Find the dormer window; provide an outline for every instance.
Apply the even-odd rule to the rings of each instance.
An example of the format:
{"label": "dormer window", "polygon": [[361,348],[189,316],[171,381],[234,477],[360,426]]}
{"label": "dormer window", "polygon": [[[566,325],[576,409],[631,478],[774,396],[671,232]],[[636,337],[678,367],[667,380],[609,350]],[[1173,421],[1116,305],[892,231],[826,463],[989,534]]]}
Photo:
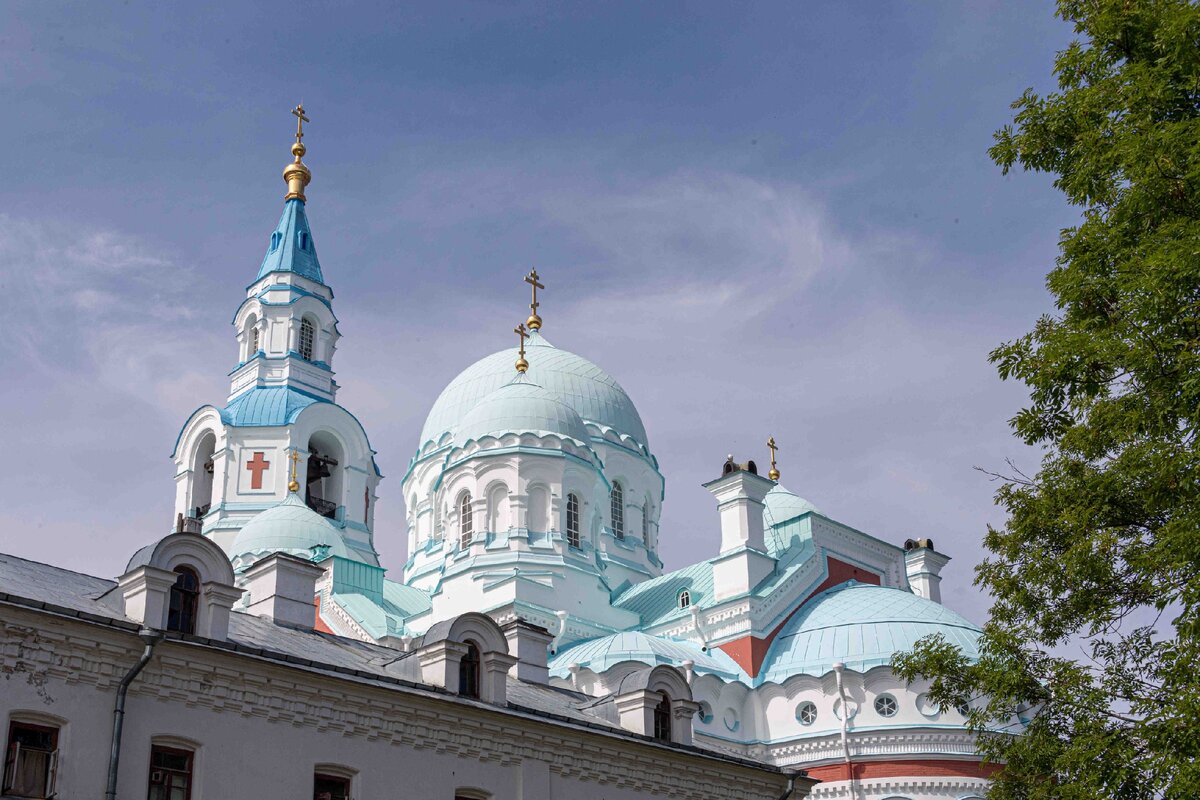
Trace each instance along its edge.
{"label": "dormer window", "polygon": [[311,361],[313,357],[313,351],[315,330],[311,320],[306,318],[301,321],[299,334],[298,351],[301,357],[305,360]]}
{"label": "dormer window", "polygon": [[623,514],[624,510],[623,489],[620,483],[614,481],[610,495],[611,505],[611,519],[613,535],[618,539],[623,540],[625,536],[624,519]]}
{"label": "dormer window", "polygon": [[188,566],[176,567],[174,571],[178,576],[170,591],[169,607],[167,625],[167,630],[190,634],[195,632],[200,583],[197,573]]}
{"label": "dormer window", "polygon": [[679,608],[684,609],[688,608],[691,604],[690,591],[685,589],[679,593],[678,600],[678,604]]}
{"label": "dormer window", "polygon": [[671,731],[671,707],[669,695],[663,694],[662,699],[655,707],[653,713],[653,737],[660,741],[669,742],[672,740]]}
{"label": "dormer window", "polygon": [[299,249],[306,252],[309,250],[309,245],[310,239],[307,231],[300,231],[298,235],[298,241]]}
{"label": "dormer window", "polygon": [[282,234],[280,232],[276,232],[271,235],[270,244],[270,251],[273,252],[277,250],[281,242],[282,238]]}
{"label": "dormer window", "polygon": [[467,641],[466,645],[467,651],[462,657],[459,664],[459,694],[465,697],[480,698],[481,653],[478,646],[473,642]]}

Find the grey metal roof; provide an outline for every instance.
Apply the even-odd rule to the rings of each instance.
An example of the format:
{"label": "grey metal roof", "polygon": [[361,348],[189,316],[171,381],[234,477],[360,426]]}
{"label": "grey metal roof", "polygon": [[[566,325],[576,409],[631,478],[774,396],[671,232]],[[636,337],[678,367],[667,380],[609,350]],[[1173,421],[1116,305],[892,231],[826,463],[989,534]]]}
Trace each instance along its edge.
{"label": "grey metal roof", "polygon": [[[648,742],[654,746],[685,750],[693,754],[771,772],[784,772],[776,767],[700,747],[660,743],[624,730],[617,725],[610,698],[598,698],[560,688],[509,678],[507,690],[508,709],[501,709],[420,683],[420,668],[415,654],[331,634],[277,624],[271,620],[236,611],[231,613],[228,640],[220,641],[168,632],[168,640],[217,648],[395,689],[407,688],[441,696],[444,700],[519,715],[532,715],[555,722]],[[138,625],[121,614],[116,582],[0,553],[0,601],[136,632]]]}

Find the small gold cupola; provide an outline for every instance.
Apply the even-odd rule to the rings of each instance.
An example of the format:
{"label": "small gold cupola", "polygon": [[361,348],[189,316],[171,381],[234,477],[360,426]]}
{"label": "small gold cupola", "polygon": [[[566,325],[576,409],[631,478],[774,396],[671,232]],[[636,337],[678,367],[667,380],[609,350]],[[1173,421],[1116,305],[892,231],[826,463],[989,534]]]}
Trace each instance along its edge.
{"label": "small gold cupola", "polygon": [[771,468],[768,474],[769,479],[777,482],[780,478],[780,472],[777,468],[776,457],[778,447],[772,435],[767,441],[767,445],[771,452]]}
{"label": "small gold cupola", "polygon": [[296,142],[292,146],[291,151],[294,157],[294,161],[286,166],[283,172],[283,177],[288,186],[288,190],[284,201],[298,199],[302,202],[306,200],[304,190],[311,180],[311,171],[301,160],[307,149],[302,142],[303,136],[303,123],[311,121],[305,114],[304,108],[301,102],[291,113],[297,118]]}

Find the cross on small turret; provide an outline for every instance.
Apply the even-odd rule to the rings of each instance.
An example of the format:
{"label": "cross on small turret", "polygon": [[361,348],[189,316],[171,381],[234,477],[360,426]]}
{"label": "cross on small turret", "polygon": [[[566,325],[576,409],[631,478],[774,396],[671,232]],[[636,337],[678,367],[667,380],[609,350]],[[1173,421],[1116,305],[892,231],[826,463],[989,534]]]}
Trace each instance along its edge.
{"label": "cross on small turret", "polygon": [[297,143],[300,143],[303,137],[303,133],[302,126],[304,122],[310,122],[310,120],[305,114],[303,104],[301,103],[294,108],[291,113],[297,117],[297,126],[296,139]]}
{"label": "cross on small turret", "polygon": [[519,353],[519,357],[516,363],[516,368],[518,372],[523,373],[528,369],[528,363],[525,358],[525,340],[529,335],[524,324],[520,324],[513,330],[520,338]]}
{"label": "cross on small turret", "polygon": [[772,435],[767,441],[767,445],[771,452],[771,468],[768,474],[769,478],[774,481],[779,481],[780,473],[777,468],[776,459],[776,455],[778,447]]}

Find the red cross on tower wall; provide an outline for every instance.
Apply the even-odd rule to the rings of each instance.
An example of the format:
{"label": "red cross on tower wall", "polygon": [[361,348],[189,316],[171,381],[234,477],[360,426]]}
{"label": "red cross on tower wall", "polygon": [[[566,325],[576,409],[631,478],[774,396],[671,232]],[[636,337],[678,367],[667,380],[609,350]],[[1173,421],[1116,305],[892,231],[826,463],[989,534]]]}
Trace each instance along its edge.
{"label": "red cross on tower wall", "polygon": [[264,459],[265,452],[254,452],[252,457],[246,464],[246,469],[251,472],[251,489],[261,489],[263,484],[263,474],[271,467],[271,462]]}

